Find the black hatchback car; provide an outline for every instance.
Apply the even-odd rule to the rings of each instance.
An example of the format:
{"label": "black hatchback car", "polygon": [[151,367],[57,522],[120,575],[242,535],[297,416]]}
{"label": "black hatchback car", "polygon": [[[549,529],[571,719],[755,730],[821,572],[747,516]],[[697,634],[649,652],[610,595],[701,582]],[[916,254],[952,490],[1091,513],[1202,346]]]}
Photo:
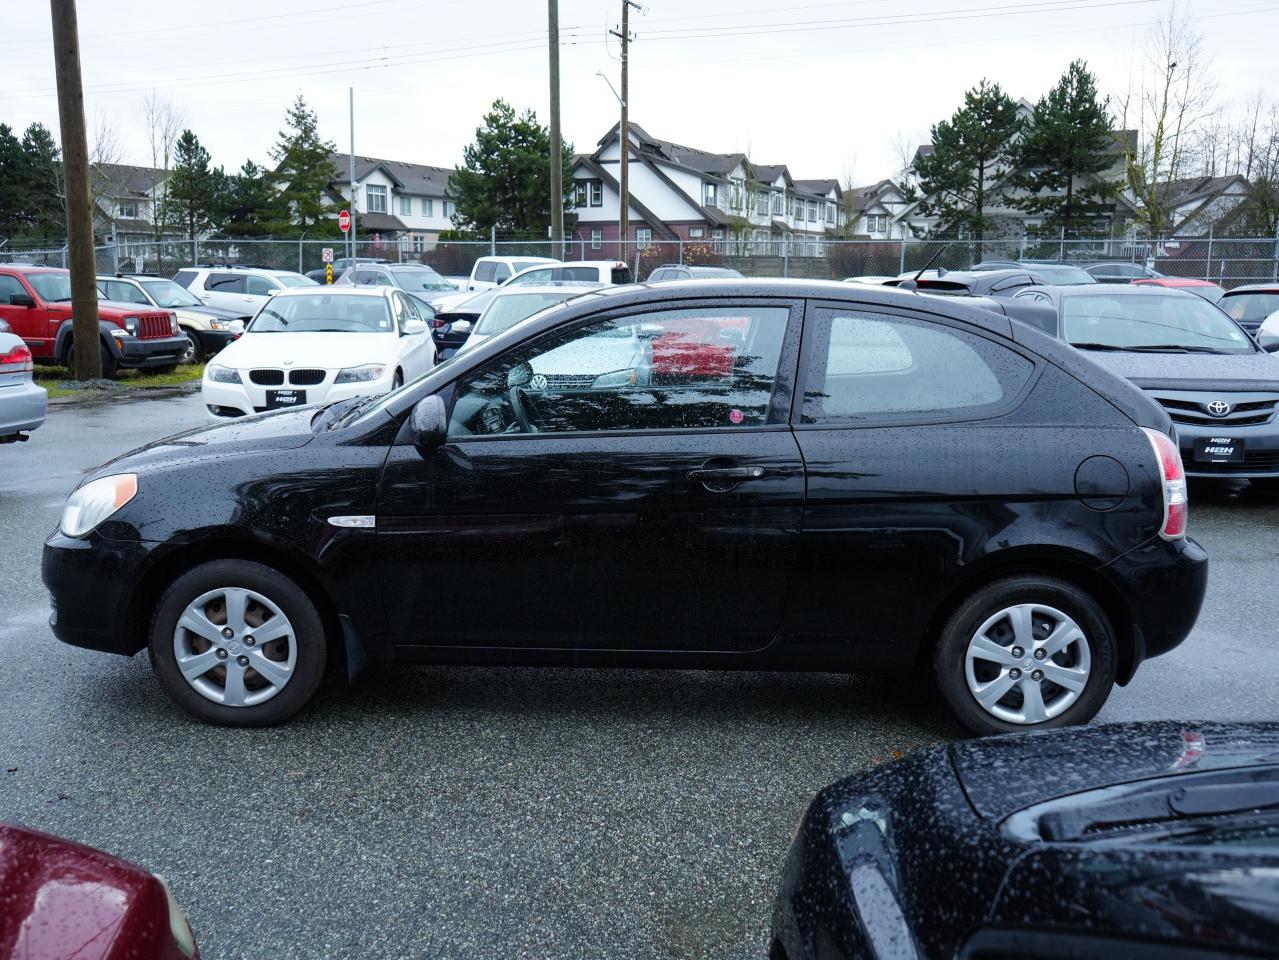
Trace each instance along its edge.
{"label": "black hatchback car", "polygon": [[1019,291],[1015,298],[1052,307],[1059,325],[1056,333],[1108,369],[1131,380],[1168,411],[1175,427],[1188,477],[1248,479],[1260,487],[1279,488],[1279,358],[1259,346],[1235,321],[1205,299],[1185,291],[1142,285],[1038,288]]}
{"label": "black hatchback car", "polygon": [[1213,960],[1275,957],[1279,941],[1279,724],[1185,724],[1157,721],[997,737],[933,748],[827,787],[810,804],[792,842],[775,905],[770,960],[906,960],[935,957],[962,960]]}
{"label": "black hatchback car", "polygon": [[1193,627],[1206,586],[1206,553],[1185,535],[1185,489],[1167,415],[1139,391],[1044,333],[961,301],[837,282],[739,281],[603,288],[536,315],[385,396],[271,413],[163,440],[100,467],[70,496],[59,528],[46,542],[42,574],[54,598],[53,631],[67,643],[128,655],[148,648],[158,679],[181,706],[210,721],[247,725],[283,721],[312,697],[328,660],[354,672],[365,660],[823,670],[902,668],[934,680],[968,728],[988,733],[1086,721],[1145,658],[1173,649]]}

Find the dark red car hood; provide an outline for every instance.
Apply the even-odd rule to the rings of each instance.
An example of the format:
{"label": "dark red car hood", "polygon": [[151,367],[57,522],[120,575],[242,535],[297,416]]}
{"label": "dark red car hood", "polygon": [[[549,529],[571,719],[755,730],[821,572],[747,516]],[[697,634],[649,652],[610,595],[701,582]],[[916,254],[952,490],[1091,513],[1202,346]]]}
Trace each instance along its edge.
{"label": "dark red car hood", "polygon": [[167,893],[157,878],[138,867],[97,850],[17,826],[0,824],[0,959],[43,960],[185,960],[171,933]]}

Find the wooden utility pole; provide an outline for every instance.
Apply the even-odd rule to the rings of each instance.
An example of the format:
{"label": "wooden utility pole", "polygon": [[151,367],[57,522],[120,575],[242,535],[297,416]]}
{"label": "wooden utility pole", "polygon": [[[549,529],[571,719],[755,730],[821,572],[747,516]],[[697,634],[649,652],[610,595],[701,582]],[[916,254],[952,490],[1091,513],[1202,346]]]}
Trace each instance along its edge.
{"label": "wooden utility pole", "polygon": [[552,240],[555,246],[554,256],[558,259],[563,256],[564,226],[564,193],[563,189],[560,110],[558,0],[548,0],[548,31],[550,88],[550,182],[551,222]]}
{"label": "wooden utility pole", "polygon": [[622,18],[620,31],[610,31],[621,40],[621,90],[620,99],[621,115],[619,133],[620,158],[619,235],[622,259],[626,259],[626,245],[629,239],[629,131],[628,108],[629,84],[628,76],[629,46],[631,39],[629,28],[629,12],[632,6],[640,10],[641,5],[633,0],[622,0]]}
{"label": "wooden utility pole", "polygon": [[90,195],[88,155],[75,0],[51,0],[53,41],[66,191],[65,210],[69,246],[73,321],[73,342],[77,345],[72,376],[77,380],[98,379],[102,374],[95,256]]}

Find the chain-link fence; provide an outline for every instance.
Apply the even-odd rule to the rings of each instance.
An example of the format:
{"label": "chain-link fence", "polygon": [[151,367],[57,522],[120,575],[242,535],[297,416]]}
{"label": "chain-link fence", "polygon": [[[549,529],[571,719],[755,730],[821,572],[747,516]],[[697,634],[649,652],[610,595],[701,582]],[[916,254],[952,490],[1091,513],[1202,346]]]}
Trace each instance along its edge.
{"label": "chain-link fence", "polygon": [[[1279,282],[1279,238],[1219,238],[1212,237],[1151,240],[1069,240],[1028,238],[1014,241],[874,240],[717,240],[628,242],[570,239],[561,245],[545,240],[502,240],[481,242],[359,241],[355,256],[393,262],[420,262],[453,279],[468,277],[476,260],[484,256],[543,257],[561,260],[614,260],[627,262],[638,279],[645,279],[658,267],[669,263],[733,267],[745,276],[835,279],[864,276],[892,276],[929,267],[963,271],[982,261],[1061,262],[1085,265],[1101,262],[1137,263],[1172,277],[1207,279],[1228,287],[1257,282]],[[130,241],[96,247],[97,268],[101,273],[136,272],[167,276],[192,264],[253,266],[302,272],[323,271],[325,248],[339,261],[348,253],[340,240],[217,239],[205,240]],[[23,262],[64,268],[70,262],[66,245],[27,248],[0,246],[0,263]]]}

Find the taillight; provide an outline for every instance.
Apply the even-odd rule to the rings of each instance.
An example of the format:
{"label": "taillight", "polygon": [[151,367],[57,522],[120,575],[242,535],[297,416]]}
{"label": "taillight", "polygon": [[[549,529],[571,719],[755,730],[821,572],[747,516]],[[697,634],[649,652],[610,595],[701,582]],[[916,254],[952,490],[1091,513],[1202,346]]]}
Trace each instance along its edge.
{"label": "taillight", "polygon": [[1188,516],[1188,496],[1187,483],[1179,449],[1167,434],[1151,428],[1143,428],[1152,445],[1161,474],[1164,510],[1164,516],[1159,535],[1168,540],[1185,538]]}
{"label": "taillight", "polygon": [[431,329],[436,330],[441,329],[447,325],[447,321],[441,319],[437,316],[431,318],[430,325]]}
{"label": "taillight", "polygon": [[33,372],[34,366],[31,351],[25,344],[19,344],[8,351],[0,354],[0,374],[28,373]]}

